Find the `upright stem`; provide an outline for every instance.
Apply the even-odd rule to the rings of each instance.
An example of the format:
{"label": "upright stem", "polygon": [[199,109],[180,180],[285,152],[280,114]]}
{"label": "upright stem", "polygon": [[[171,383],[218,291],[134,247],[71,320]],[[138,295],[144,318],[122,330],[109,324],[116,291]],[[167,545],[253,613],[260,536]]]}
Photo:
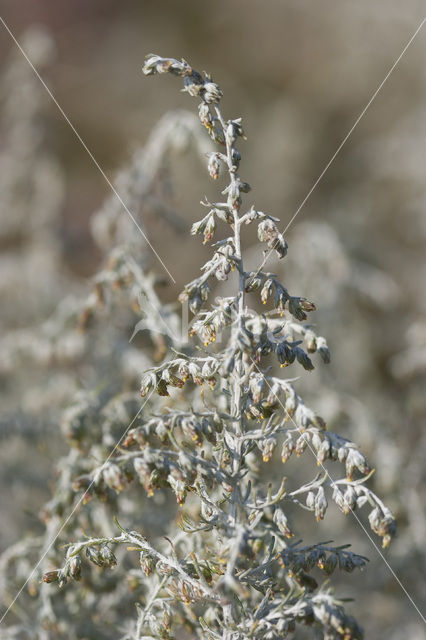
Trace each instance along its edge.
{"label": "upright stem", "polygon": [[[246,377],[243,359],[243,355],[240,353],[231,378],[233,385],[231,390],[232,396],[232,413],[238,420],[234,422],[235,428],[233,443],[233,470],[234,480],[230,508],[230,516],[233,526],[237,528],[239,512],[238,507],[241,503],[241,497],[237,477],[242,463],[242,441],[241,437],[244,431],[242,404],[242,395],[243,385]],[[237,322],[238,330],[242,329],[243,323],[245,284],[245,277],[241,247],[241,222],[239,212],[240,204],[232,199],[233,186],[237,186],[237,175],[232,156],[233,143],[228,135],[227,128],[219,107],[215,106],[215,109],[223,130],[226,146],[226,155],[231,187],[228,194],[227,203],[234,220],[234,233],[235,257],[238,265],[239,277],[237,297],[238,301],[238,317]],[[242,539],[241,532],[237,539],[237,544],[233,551],[233,557],[229,559],[226,576],[232,579],[232,575]],[[223,610],[224,620],[229,624],[232,620],[232,604],[226,604]],[[224,640],[230,640],[233,632],[225,630],[223,636]]]}
{"label": "upright stem", "polygon": [[[231,188],[228,194],[227,202],[230,212],[233,216],[234,220],[234,234],[235,256],[238,262],[239,280],[237,298],[238,296],[238,322],[239,328],[241,328],[244,310],[245,277],[241,247],[241,225],[239,213],[240,205],[232,201],[232,187],[237,185],[237,177],[236,168],[233,163],[232,154],[233,143],[231,141],[227,132],[227,127],[222,115],[220,108],[216,105],[215,110],[223,130],[225,139],[227,164]],[[242,384],[244,378],[242,356],[240,353],[240,365],[235,367],[235,374],[233,378],[235,384],[232,390],[233,405],[232,409],[234,417],[240,417],[239,422],[235,422],[236,426],[236,435],[241,436],[243,431],[241,404],[242,396]]]}

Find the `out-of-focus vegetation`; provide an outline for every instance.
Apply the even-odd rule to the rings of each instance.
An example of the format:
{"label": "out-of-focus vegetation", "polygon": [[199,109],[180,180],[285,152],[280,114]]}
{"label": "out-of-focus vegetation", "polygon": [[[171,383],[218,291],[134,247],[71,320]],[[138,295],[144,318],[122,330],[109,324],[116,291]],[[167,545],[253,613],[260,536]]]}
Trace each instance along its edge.
{"label": "out-of-focus vegetation", "polygon": [[[165,82],[149,93],[141,80],[141,63],[148,50],[177,52],[220,78],[232,114],[242,106],[251,138],[245,154],[245,176],[256,186],[254,197],[266,211],[288,221],[423,17],[421,2],[317,3],[220,1],[208,9],[200,2],[127,3],[124,7],[110,1],[17,3],[5,1],[3,14],[87,144],[109,175],[129,164],[132,154],[143,144],[175,91]],[[329,368],[308,381],[305,394],[334,427],[361,444],[378,468],[374,484],[393,509],[399,524],[398,537],[385,557],[420,608],[426,596],[422,572],[426,529],[424,492],[426,333],[424,293],[426,188],[423,157],[426,99],[423,64],[425,35],[421,32],[288,231],[290,250],[284,267],[286,284],[321,303],[315,318],[328,337],[333,359]],[[21,537],[23,531],[41,534],[37,513],[49,495],[53,467],[64,446],[56,425],[60,411],[78,388],[90,389],[95,380],[115,386],[110,363],[119,361],[126,345],[118,345],[113,355],[108,349],[110,332],[132,324],[127,316],[101,334],[95,363],[90,357],[91,345],[75,332],[73,306],[61,305],[66,331],[52,342],[60,302],[71,294],[84,300],[90,291],[84,279],[97,271],[107,247],[95,243],[90,232],[91,213],[110,195],[108,187],[4,30],[0,39],[2,69],[0,167],[2,379],[1,455],[3,492],[1,534],[2,550]],[[169,223],[170,211],[189,228],[198,213],[199,186],[204,181],[207,196],[212,189],[190,151],[183,164],[178,158],[162,167],[157,189],[142,212],[144,229],[178,282],[164,290],[165,301],[173,300],[191,272],[207,254],[184,233],[176,243],[176,225]],[[355,520],[349,523],[336,512],[333,524],[318,525],[323,539],[348,540],[348,526],[354,550],[371,558],[369,571],[345,586],[347,595],[357,597],[352,609],[371,638],[422,637],[423,622]],[[135,366],[128,378],[128,389],[135,383]],[[163,215],[157,215],[153,199],[161,202]],[[162,268],[151,256],[149,263],[159,274]],[[31,28],[37,22],[46,26],[49,33]],[[123,210],[120,226],[132,224]],[[25,579],[30,565],[24,565],[19,576]],[[183,94],[179,106],[186,107],[188,98]],[[271,261],[270,271],[282,269]]]}

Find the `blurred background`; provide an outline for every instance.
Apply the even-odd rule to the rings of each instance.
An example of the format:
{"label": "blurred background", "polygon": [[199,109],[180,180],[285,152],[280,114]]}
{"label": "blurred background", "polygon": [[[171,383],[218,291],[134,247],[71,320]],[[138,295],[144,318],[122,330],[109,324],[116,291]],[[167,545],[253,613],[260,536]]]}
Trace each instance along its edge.
{"label": "blurred background", "polygon": [[[424,3],[416,0],[396,1],[239,0],[204,3],[195,0],[177,1],[49,0],[2,0],[1,13],[106,174],[112,179],[145,142],[160,117],[171,109],[195,110],[195,104],[172,79],[145,80],[140,70],[146,53],[186,58],[196,69],[209,71],[225,92],[223,104],[226,117],[242,117],[248,140],[242,144],[241,176],[253,186],[245,202],[281,219],[284,228],[424,17]],[[425,458],[426,378],[426,214],[425,148],[426,140],[426,27],[422,29],[287,232],[289,255],[280,265],[271,257],[268,268],[281,276],[289,290],[316,302],[315,324],[331,346],[332,363],[302,377],[299,387],[335,430],[357,441],[377,469],[374,487],[398,516],[398,536],[384,556],[420,609],[425,610],[426,523]],[[54,461],[66,447],[57,428],[57,416],[74,392],[91,378],[87,363],[77,361],[84,348],[72,331],[58,353],[48,353],[49,318],[64,297],[89,290],[88,282],[102,261],[102,243],[93,232],[93,215],[111,195],[109,187],[7,33],[0,24],[0,293],[1,358],[0,475],[2,502],[0,552],[26,532],[38,532],[37,512],[50,495]],[[200,215],[199,199],[215,192],[197,151],[189,147],[184,154],[167,157],[155,196],[163,201],[161,216],[148,206],[139,214],[148,237],[177,281],[163,289],[163,300],[171,302],[209,256],[209,249],[186,232]],[[356,521],[338,514],[311,529],[306,537],[352,541],[354,550],[371,558],[365,573],[345,578],[339,592],[356,600],[349,607],[364,627],[367,638],[424,638],[422,618]],[[249,236],[245,245],[253,268],[262,258]],[[132,233],[132,224],[123,210],[121,223]],[[152,254],[150,267],[166,275]]]}

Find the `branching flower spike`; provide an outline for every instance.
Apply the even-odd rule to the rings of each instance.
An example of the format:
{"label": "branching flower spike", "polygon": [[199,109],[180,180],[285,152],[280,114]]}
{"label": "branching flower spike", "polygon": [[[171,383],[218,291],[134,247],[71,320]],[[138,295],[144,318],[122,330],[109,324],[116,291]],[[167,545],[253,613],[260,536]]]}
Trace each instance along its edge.
{"label": "branching flower spike", "polygon": [[[186,61],[149,55],[143,67],[144,75],[172,74],[183,79],[183,91],[199,100],[198,115],[217,149],[207,154],[207,169],[213,180],[226,178],[227,184],[216,202],[203,201],[206,212],[191,228],[191,234],[201,235],[204,243],[212,243],[220,227],[220,239],[212,244],[213,254],[201,270],[202,274],[187,284],[180,296],[194,316],[190,331],[196,344],[175,350],[164,362],[147,370],[142,376],[141,395],[148,398],[157,393],[161,409],[141,418],[107,462],[93,469],[76,485],[104,487],[120,496],[139,482],[149,496],[172,491],[180,507],[179,532],[171,521],[167,539],[151,537],[117,523],[117,536],[91,537],[69,545],[63,567],[44,575],[45,582],[64,584],[71,578],[78,580],[88,570],[85,561],[108,569],[116,564],[120,545],[139,555],[140,567],[133,574],[139,616],[125,638],[196,638],[214,640],[278,640],[293,635],[301,624],[306,627],[303,637],[348,640],[363,638],[362,630],[330,588],[329,576],[338,570],[349,572],[365,567],[367,559],[350,551],[349,545],[334,546],[332,541],[306,544],[294,537],[300,534],[297,517],[301,509],[312,513],[312,531],[325,516],[331,499],[348,518],[367,508],[369,525],[387,547],[396,529],[392,513],[366,484],[373,471],[356,444],[328,430],[324,420],[305,404],[289,380],[277,373],[293,364],[294,371],[311,371],[318,356],[326,364],[331,359],[326,341],[306,322],[315,305],[303,297],[290,294],[273,273],[262,270],[245,271],[241,239],[243,229],[254,224],[264,252],[275,251],[279,258],[285,258],[288,244],[279,229],[278,219],[255,208],[243,209],[243,197],[251,188],[239,175],[241,156],[237,146],[244,136],[241,118],[226,119],[221,109],[222,91],[209,75],[196,72]],[[286,469],[288,459],[303,456],[302,466],[310,474],[301,486]],[[233,294],[211,300],[214,279],[236,284]],[[313,459],[320,469],[308,471]],[[126,520],[132,516],[127,504]]]}

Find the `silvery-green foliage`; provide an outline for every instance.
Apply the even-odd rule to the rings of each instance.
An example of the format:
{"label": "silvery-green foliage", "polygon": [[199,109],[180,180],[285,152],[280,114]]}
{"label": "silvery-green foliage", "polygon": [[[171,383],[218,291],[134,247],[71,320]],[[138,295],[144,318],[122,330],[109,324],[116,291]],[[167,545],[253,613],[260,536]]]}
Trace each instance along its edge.
{"label": "silvery-green foliage", "polygon": [[[254,638],[279,639],[292,633],[299,624],[311,626],[325,638],[361,638],[362,630],[325,583],[320,585],[312,573],[317,568],[327,576],[339,568],[348,571],[365,566],[366,558],[326,542],[307,546],[293,540],[298,525],[287,509],[293,504],[310,511],[318,522],[325,517],[329,500],[334,500],[344,514],[367,507],[371,529],[388,545],[394,531],[393,515],[365,483],[373,471],[355,444],[327,430],[325,421],[304,403],[290,380],[271,375],[269,363],[276,358],[281,367],[300,366],[309,371],[315,367],[310,355],[318,353],[326,363],[330,357],[326,341],[304,322],[316,305],[302,297],[292,295],[271,272],[244,270],[240,236],[244,225],[257,225],[258,239],[284,259],[288,245],[280,232],[277,219],[252,207],[246,212],[242,211],[243,196],[251,187],[238,176],[241,155],[236,146],[244,135],[241,118],[225,120],[220,105],[222,90],[208,75],[195,72],[186,61],[149,56],[144,66],[144,74],[172,73],[183,78],[184,91],[199,99],[199,118],[220,150],[208,154],[208,171],[214,180],[223,172],[230,180],[218,202],[202,202],[209,212],[192,226],[192,234],[201,234],[205,243],[211,242],[219,225],[223,225],[225,238],[213,244],[213,257],[202,267],[202,274],[187,285],[181,295],[195,316],[192,331],[203,343],[190,352],[181,352],[143,373],[141,396],[172,397],[173,402],[129,431],[122,447],[112,459],[91,471],[85,482],[121,495],[136,479],[149,495],[169,486],[183,510],[180,520],[181,532],[165,542],[150,539],[141,531],[116,523],[121,532],[111,537],[93,537],[69,544],[63,567],[45,574],[44,581],[64,583],[81,577],[83,557],[100,566],[116,565],[112,549],[126,543],[139,554],[142,572],[136,576],[139,586],[149,585],[134,628],[125,637],[171,637],[186,626],[192,637],[233,639]],[[280,480],[263,485],[261,470],[280,451],[283,465],[293,455],[314,455],[321,472],[297,488],[284,476],[285,465]],[[210,303],[212,281],[232,278],[235,271],[235,294]],[[249,310],[247,300],[252,291],[267,306],[264,314]],[[343,478],[337,471],[343,464]]]}
{"label": "silvery-green foliage", "polygon": [[[195,72],[186,61],[149,56],[144,66],[145,75],[171,73],[183,79],[184,91],[199,99],[198,117],[219,150],[207,152],[207,169],[214,181],[225,176],[228,182],[217,202],[201,201],[205,211],[190,231],[212,245],[212,256],[179,295],[193,313],[192,345],[177,345],[170,336],[160,350],[162,363],[152,362],[142,374],[141,389],[144,405],[140,415],[134,389],[120,395],[111,392],[79,395],[63,416],[62,427],[73,448],[62,462],[57,492],[44,512],[49,534],[82,494],[86,505],[68,527],[68,542],[62,563],[53,565],[60,553],[53,553],[44,564],[44,578],[40,589],[45,627],[73,634],[69,621],[61,627],[61,606],[55,608],[55,585],[61,587],[68,605],[83,613],[94,607],[98,616],[118,627],[116,637],[134,639],[186,637],[231,640],[259,639],[276,640],[292,635],[302,624],[316,637],[350,640],[362,637],[362,630],[332,590],[327,577],[339,570],[348,572],[365,567],[367,559],[332,541],[306,544],[299,540],[298,509],[309,512],[314,523],[325,518],[330,500],[348,517],[367,511],[370,528],[388,545],[396,527],[391,512],[366,484],[373,471],[356,444],[328,430],[324,419],[304,403],[291,379],[275,375],[275,368],[311,371],[318,360],[328,363],[331,357],[326,342],[307,321],[315,303],[289,291],[272,272],[244,269],[241,239],[243,228],[255,224],[262,249],[284,259],[288,248],[277,218],[253,207],[243,210],[243,197],[251,187],[238,176],[241,155],[237,147],[244,136],[241,118],[226,120],[221,109],[222,90],[208,75]],[[114,248],[109,268],[96,280],[94,293],[80,316],[85,325],[113,282],[133,298],[141,287],[147,297],[155,293],[154,284],[141,271],[137,259]],[[320,472],[300,483],[286,471],[287,460],[303,456],[315,459]],[[235,292],[212,300],[214,281],[229,281]],[[159,498],[165,501],[164,519],[157,529],[151,517]],[[85,637],[97,637],[95,618],[88,616]],[[173,495],[180,512],[176,520],[168,496]],[[154,323],[160,300],[152,299]],[[138,612],[134,621],[129,612],[132,601]],[[263,302],[263,314],[251,309]],[[84,530],[84,536],[78,535],[77,524]],[[271,481],[264,480],[272,467]],[[113,524],[113,513],[120,514]]]}

